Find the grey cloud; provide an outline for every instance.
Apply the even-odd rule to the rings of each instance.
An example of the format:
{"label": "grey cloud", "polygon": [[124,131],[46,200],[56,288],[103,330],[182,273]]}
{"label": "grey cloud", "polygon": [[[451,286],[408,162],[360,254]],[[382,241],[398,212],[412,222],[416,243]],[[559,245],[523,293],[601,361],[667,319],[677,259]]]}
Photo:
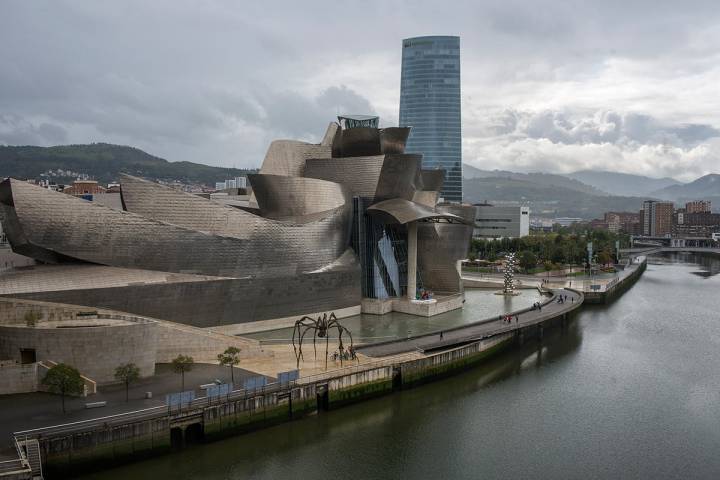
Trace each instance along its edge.
{"label": "grey cloud", "polygon": [[612,111],[580,112],[572,113],[560,111],[523,112],[512,110],[505,110],[499,114],[486,118],[485,136],[511,135],[516,138],[546,139],[554,143],[573,144],[610,143],[669,144],[685,147],[693,147],[712,138],[720,137],[720,130],[708,124],[688,124],[674,125],[663,122],[649,115],[633,113],[623,113]]}
{"label": "grey cloud", "polygon": [[14,115],[0,115],[0,144],[11,145],[38,145],[57,144],[65,142],[68,138],[67,131],[62,127],[58,125],[45,122],[34,123]]}
{"label": "grey cloud", "polygon": [[171,160],[199,161],[219,165],[258,166],[269,140],[280,137],[317,140],[336,113],[383,113],[383,125],[396,123],[399,97],[401,38],[429,34],[458,34],[462,39],[465,158],[493,155],[519,165],[537,165],[550,170],[561,161],[565,167],[571,160],[568,151],[610,155],[602,145],[646,155],[667,173],[673,164],[657,145],[680,148],[689,162],[707,158],[702,146],[718,137],[720,105],[712,88],[720,81],[717,68],[720,40],[716,27],[720,20],[716,1],[659,2],[655,0],[564,2],[560,0],[495,0],[454,2],[451,9],[430,0],[411,2],[278,2],[271,8],[260,2],[213,1],[202,4],[167,0],[111,2],[80,0],[40,0],[32,2],[4,2],[0,21],[0,142],[45,144],[107,141],[134,145]]}

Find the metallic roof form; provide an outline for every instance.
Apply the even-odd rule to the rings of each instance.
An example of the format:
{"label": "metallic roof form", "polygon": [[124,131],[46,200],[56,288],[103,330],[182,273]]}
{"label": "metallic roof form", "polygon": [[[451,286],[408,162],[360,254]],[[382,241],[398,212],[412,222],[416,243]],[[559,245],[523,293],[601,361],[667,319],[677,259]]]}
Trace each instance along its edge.
{"label": "metallic roof form", "polygon": [[451,213],[443,212],[438,212],[424,205],[400,198],[393,198],[372,205],[367,209],[369,213],[379,213],[388,215],[401,224],[405,224],[416,221],[443,219],[460,223],[465,223],[463,218]]}

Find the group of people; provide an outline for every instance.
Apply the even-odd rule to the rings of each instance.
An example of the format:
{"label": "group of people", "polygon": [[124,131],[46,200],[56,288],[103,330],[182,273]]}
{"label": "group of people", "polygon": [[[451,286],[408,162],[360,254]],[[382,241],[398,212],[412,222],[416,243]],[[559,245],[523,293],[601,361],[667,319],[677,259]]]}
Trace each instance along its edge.
{"label": "group of people", "polygon": [[542,311],[542,305],[540,302],[536,302],[532,304],[531,310],[537,310]]}
{"label": "group of people", "polygon": [[344,347],[340,352],[337,349],[332,355],[333,361],[338,361],[340,358],[344,361],[357,359],[357,355],[353,346],[350,346],[345,349]]}
{"label": "group of people", "polygon": [[[567,299],[567,295],[560,295],[557,299],[557,303],[564,304]],[[574,304],[574,297],[571,297],[571,300]]]}
{"label": "group of people", "polygon": [[423,289],[418,296],[420,300],[428,300],[432,299],[432,292],[428,290],[424,289]]}
{"label": "group of people", "polygon": [[[512,323],[513,317],[513,315],[508,315],[505,315],[502,319],[504,323],[508,323],[508,324]],[[514,315],[515,323],[518,323],[519,321],[519,317],[516,313],[516,315]]]}

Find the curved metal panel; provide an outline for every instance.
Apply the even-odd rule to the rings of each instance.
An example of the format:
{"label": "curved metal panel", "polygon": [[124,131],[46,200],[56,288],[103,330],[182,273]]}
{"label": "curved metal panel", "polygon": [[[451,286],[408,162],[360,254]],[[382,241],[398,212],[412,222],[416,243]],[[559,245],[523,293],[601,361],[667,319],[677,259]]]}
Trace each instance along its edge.
{"label": "curved metal panel", "polygon": [[404,153],[407,140],[411,130],[411,127],[390,127],[388,128],[384,128],[380,130],[380,142],[381,152],[385,154],[400,154]]}
{"label": "curved metal panel", "polygon": [[358,196],[370,198],[374,198],[381,172],[385,159],[384,155],[347,158],[307,159],[305,169],[305,177],[321,179],[341,184],[347,187],[353,196]]}
{"label": "curved metal panel", "polygon": [[416,154],[395,154],[393,155],[386,155],[385,158],[374,197],[376,201],[392,198],[403,198],[411,201],[417,188],[416,184],[420,180],[419,175],[422,159],[422,155]]}
{"label": "curved metal panel", "polygon": [[182,227],[211,234],[246,239],[267,221],[263,218],[246,211],[217,203],[205,198],[187,193],[133,176],[122,174],[120,176],[122,202],[127,211],[152,219]]}
{"label": "curved metal panel", "polygon": [[476,210],[474,206],[470,205],[456,204],[441,204],[437,206],[437,210],[443,212],[451,213],[458,216],[462,218],[466,224],[473,225],[475,221],[475,214]]}
{"label": "curved metal panel", "polygon": [[327,129],[325,134],[320,144],[322,146],[332,146],[339,141],[340,133],[342,129],[338,123],[334,122],[330,122]]}
{"label": "curved metal panel", "polygon": [[[2,188],[11,188],[12,205],[4,204],[5,215],[14,216],[21,228],[19,235],[13,228],[8,232],[11,245],[24,242],[35,247],[85,261],[104,265],[176,272],[228,276],[272,276],[313,271],[335,261],[349,246],[351,206],[347,205],[332,211],[322,220],[300,226],[260,218],[237,236],[206,233],[167,222],[168,218],[150,218],[97,205],[78,198],[14,180],[8,180]],[[189,195],[169,189],[177,198],[164,191],[165,187],[157,185],[157,190],[165,193],[149,199],[155,203],[170,202],[178,209],[198,209],[211,218],[210,224],[217,225],[216,213],[221,209],[230,223],[252,215],[239,210],[221,206],[197,196],[197,200],[207,203],[201,208],[175,199],[187,200]],[[173,221],[190,218],[189,223],[198,223],[196,218],[173,213],[171,208],[165,206],[160,209],[170,213]]]}
{"label": "curved metal panel", "polygon": [[340,139],[340,157],[353,157],[381,155],[380,136],[380,130],[376,128],[364,127],[356,127],[358,128],[343,129]]}
{"label": "curved metal panel", "polygon": [[[219,326],[304,315],[317,312],[326,312],[359,305],[361,301],[359,264],[353,250],[348,250],[334,262],[321,270],[297,274],[292,271],[283,272],[271,277],[222,278],[218,277],[180,278],[174,281],[141,281],[153,272],[132,270],[140,273],[140,281],[123,284],[107,278],[107,272],[98,273],[95,284],[87,280],[88,271],[70,273],[61,278],[58,285],[49,286],[37,276],[38,270],[20,272],[11,280],[20,281],[17,277],[32,273],[33,289],[18,293],[7,291],[8,280],[0,281],[0,294],[28,298],[118,310],[205,328]],[[113,270],[107,267],[86,266],[109,270]]]}
{"label": "curved metal panel", "polygon": [[460,217],[450,213],[438,212],[426,206],[403,199],[396,198],[382,201],[368,207],[367,212],[373,214],[383,214],[390,217],[400,224],[405,224],[411,222],[432,219],[447,219],[451,220],[462,221]]}
{"label": "curved metal panel", "polygon": [[420,223],[418,227],[418,266],[424,287],[440,292],[455,293],[462,291],[461,277],[458,268],[458,261],[466,258],[473,229],[472,225],[440,223]]}
{"label": "curved metal panel", "polygon": [[415,192],[414,196],[412,201],[426,206],[430,208],[435,208],[439,197],[439,192],[435,191],[426,191],[420,190]]}
{"label": "curved metal panel", "polygon": [[255,174],[248,176],[257,200],[261,215],[266,218],[279,219],[293,219],[299,222],[304,222],[314,218],[318,215],[341,207],[351,202],[351,197],[348,189],[340,184],[319,179],[300,177],[290,177],[274,175]]}
{"label": "curved metal panel", "polygon": [[303,176],[305,164],[305,160],[309,158],[331,158],[332,145],[327,145],[323,144],[317,145],[299,141],[289,140],[276,140],[271,143],[261,166],[260,173],[290,176]]}
{"label": "curved metal panel", "polygon": [[445,175],[445,170],[441,169],[424,169],[421,170],[422,186],[422,191],[433,191],[440,192],[444,183]]}

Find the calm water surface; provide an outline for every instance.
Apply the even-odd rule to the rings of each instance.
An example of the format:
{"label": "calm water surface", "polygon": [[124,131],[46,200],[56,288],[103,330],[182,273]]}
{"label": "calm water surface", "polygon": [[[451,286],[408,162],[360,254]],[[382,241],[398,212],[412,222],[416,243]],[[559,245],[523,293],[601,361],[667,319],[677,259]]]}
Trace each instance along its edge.
{"label": "calm water surface", "polygon": [[560,478],[564,479],[667,478],[720,479],[720,275],[720,260],[680,256],[654,260],[640,281],[611,306],[586,308],[565,331],[554,330],[541,345],[533,341],[522,349],[516,349],[462,375],[339,410],[88,477],[98,479],[294,479],[317,478],[369,479],[404,478]]}
{"label": "calm water surface", "polygon": [[[340,319],[341,324],[351,330],[355,343],[373,343],[441,330],[463,325],[529,307],[536,302],[547,300],[537,289],[519,289],[516,296],[495,295],[499,289],[468,289],[465,296],[466,302],[463,309],[458,309],[431,317],[421,317],[395,312],[381,316],[365,314]],[[258,340],[288,342],[292,339],[293,328],[286,328],[244,335]]]}

